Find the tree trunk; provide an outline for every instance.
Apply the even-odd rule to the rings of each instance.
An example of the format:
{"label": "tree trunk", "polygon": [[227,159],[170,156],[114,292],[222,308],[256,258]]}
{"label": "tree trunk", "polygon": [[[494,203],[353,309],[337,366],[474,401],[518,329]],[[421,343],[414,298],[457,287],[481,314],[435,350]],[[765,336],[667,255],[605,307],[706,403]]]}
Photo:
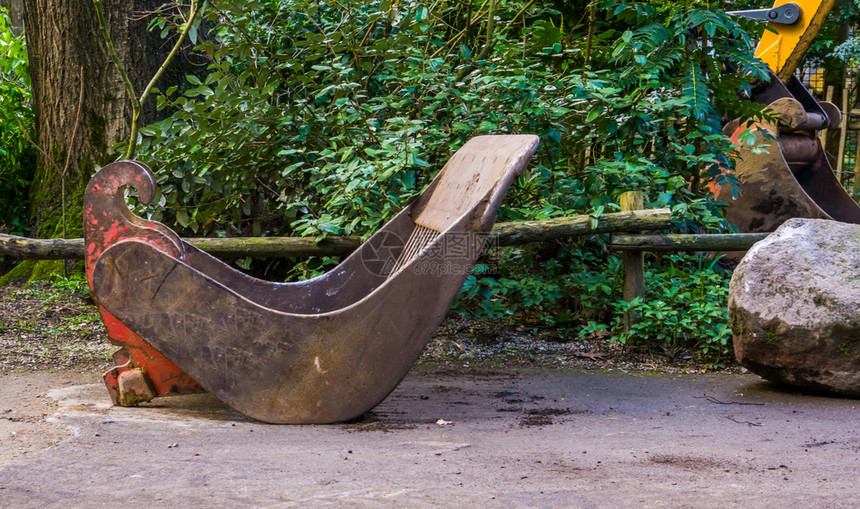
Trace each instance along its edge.
{"label": "tree trunk", "polygon": [[[65,237],[82,236],[82,197],[87,182],[98,168],[116,158],[114,144],[127,141],[131,119],[129,98],[118,72],[109,58],[98,25],[93,0],[23,0],[23,15],[29,56],[36,128],[36,142],[41,148],[30,196],[31,235],[38,238],[55,238],[63,236],[65,223]],[[103,5],[105,19],[120,58],[128,70],[138,94],[162,63],[171,46],[170,40],[161,39],[159,31],[149,32],[146,27],[151,17],[145,15],[163,4],[162,0],[106,0]],[[176,58],[172,67],[162,78],[162,82],[174,83],[183,73],[181,66],[188,65],[186,58]],[[153,100],[144,105],[142,124],[157,120]]]}
{"label": "tree trunk", "polygon": [[22,0],[4,0],[0,2],[0,6],[4,7],[8,10],[13,31],[17,35],[19,35],[23,29],[23,21],[22,16],[23,12],[23,4]]}

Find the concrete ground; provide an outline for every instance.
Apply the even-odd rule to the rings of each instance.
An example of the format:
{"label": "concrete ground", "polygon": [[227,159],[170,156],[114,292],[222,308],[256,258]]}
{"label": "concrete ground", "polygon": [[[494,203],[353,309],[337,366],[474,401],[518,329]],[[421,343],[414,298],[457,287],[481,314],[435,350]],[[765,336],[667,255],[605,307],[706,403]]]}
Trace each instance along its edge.
{"label": "concrete ground", "polygon": [[20,447],[0,467],[0,508],[95,507],[145,504],[149,507],[617,507],[860,507],[860,434],[857,430],[860,401],[794,394],[751,375],[652,375],[611,372],[516,371],[445,371],[426,369],[414,370],[390,397],[360,421],[335,425],[311,426],[266,425],[244,418],[208,395],[165,398],[140,408],[112,407],[106,392],[94,375],[84,380],[57,374],[53,379],[24,374],[0,378],[0,416],[20,425],[18,433],[1,427],[2,440],[25,440],[27,420],[16,404],[45,405],[47,423],[28,432],[56,435],[39,447]]}

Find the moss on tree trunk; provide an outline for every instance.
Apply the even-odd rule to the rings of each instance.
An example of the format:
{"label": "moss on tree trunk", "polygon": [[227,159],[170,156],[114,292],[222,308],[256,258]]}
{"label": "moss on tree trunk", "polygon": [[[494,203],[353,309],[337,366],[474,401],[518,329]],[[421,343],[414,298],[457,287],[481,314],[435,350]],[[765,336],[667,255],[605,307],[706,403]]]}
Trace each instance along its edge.
{"label": "moss on tree trunk", "polygon": [[[57,238],[63,236],[65,216],[65,238],[82,237],[83,192],[89,179],[98,168],[117,158],[111,147],[129,136],[130,102],[117,70],[109,58],[100,33],[92,0],[23,0],[25,22],[36,125],[36,142],[41,149],[30,194],[30,235],[37,238]],[[130,78],[136,87],[142,87],[157,70],[168,50],[158,31],[151,32],[146,29],[151,18],[140,14],[154,11],[163,4],[162,0],[106,0],[104,4],[105,18],[120,57],[130,71]],[[9,275],[0,279],[31,280],[48,278],[62,272],[62,263],[53,260],[19,264]],[[173,67],[161,81],[176,84],[189,64],[187,58],[177,58]],[[153,100],[144,106],[142,121],[147,123],[157,119]]]}

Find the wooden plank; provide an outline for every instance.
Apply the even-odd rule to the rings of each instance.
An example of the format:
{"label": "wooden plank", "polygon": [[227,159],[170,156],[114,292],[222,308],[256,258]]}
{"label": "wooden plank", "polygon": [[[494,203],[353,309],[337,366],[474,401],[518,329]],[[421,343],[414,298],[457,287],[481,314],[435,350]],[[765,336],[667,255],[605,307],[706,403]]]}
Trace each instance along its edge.
{"label": "wooden plank", "polygon": [[413,223],[441,232],[456,222],[459,217],[472,210],[483,200],[495,200],[499,189],[506,190],[516,174],[521,174],[539,143],[539,137],[531,135],[498,135],[496,136],[479,136],[471,139],[450,158],[435,181],[435,185],[426,201],[419,200],[417,217],[413,216]]}
{"label": "wooden plank", "polygon": [[739,234],[678,234],[656,235],[612,235],[610,249],[622,251],[746,251],[755,243],[767,237],[770,233],[743,233]]}

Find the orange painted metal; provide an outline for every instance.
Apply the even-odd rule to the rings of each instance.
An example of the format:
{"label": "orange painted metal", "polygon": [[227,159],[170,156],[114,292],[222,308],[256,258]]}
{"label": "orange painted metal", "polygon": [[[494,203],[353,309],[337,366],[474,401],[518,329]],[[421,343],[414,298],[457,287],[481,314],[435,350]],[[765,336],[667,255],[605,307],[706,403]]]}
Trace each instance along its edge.
{"label": "orange painted metal", "polygon": [[777,7],[791,2],[796,4],[800,7],[802,14],[798,22],[791,25],[771,24],[772,31],[768,30],[763,33],[755,54],[759,58],[764,62],[783,80],[788,80],[795,70],[822,27],[825,20],[835,4],[835,0],[776,0],[773,6]]}
{"label": "orange painted metal", "polygon": [[[104,250],[111,246],[129,239],[140,240],[165,253],[182,258],[182,242],[173,232],[158,223],[142,219],[129,213],[124,198],[123,188],[130,184],[136,191],[141,203],[148,203],[155,194],[155,182],[152,172],[144,165],[129,160],[110,164],[95,175],[89,183],[84,199],[85,261],[88,284],[93,289],[93,271],[95,263]],[[122,397],[120,380],[122,373],[137,369],[143,369],[154,396],[206,392],[199,384],[100,305],[94,291],[93,294],[111,342],[121,347],[113,356],[115,366],[105,373],[104,380],[114,404],[121,404],[128,399]]]}

